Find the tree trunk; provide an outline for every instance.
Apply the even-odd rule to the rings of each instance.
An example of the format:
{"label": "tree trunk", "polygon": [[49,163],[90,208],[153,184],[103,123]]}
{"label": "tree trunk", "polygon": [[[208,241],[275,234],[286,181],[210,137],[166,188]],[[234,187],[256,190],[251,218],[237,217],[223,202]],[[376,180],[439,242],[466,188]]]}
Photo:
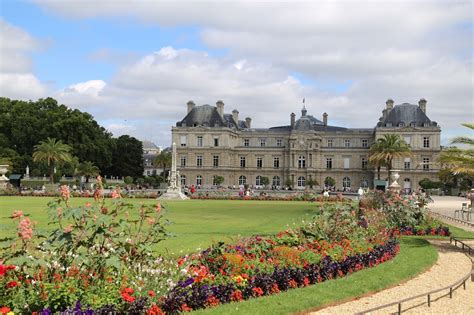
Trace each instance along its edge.
{"label": "tree trunk", "polygon": [[392,160],[388,160],[387,163],[388,179],[388,186],[390,186],[391,182],[391,176],[390,172],[391,174],[392,164]]}
{"label": "tree trunk", "polygon": [[377,180],[380,180],[380,173],[381,167],[379,164],[377,167]]}
{"label": "tree trunk", "polygon": [[50,167],[50,184],[54,184],[54,162],[51,162]]}

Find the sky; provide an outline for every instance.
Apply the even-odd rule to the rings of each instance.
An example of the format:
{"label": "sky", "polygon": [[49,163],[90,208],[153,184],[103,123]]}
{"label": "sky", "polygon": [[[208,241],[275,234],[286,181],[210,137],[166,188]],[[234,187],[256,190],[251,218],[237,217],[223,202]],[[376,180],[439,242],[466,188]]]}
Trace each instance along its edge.
{"label": "sky", "polygon": [[398,104],[406,103],[417,104],[420,98],[427,99],[427,116],[442,127],[442,144],[447,145],[452,137],[469,133],[460,123],[474,122],[473,21],[473,1],[350,1],[220,1],[38,0],[23,1],[3,0],[0,4],[0,96],[16,99],[34,100],[51,96],[67,106],[91,113],[97,121],[116,136],[129,134],[141,140],[150,140],[160,146],[169,146],[171,139],[171,127],[185,117],[187,101],[192,100],[198,105],[206,104],[215,105],[217,100],[223,100],[227,114],[237,109],[241,118],[252,117],[252,127],[266,127],[289,124],[290,114],[294,111],[299,117],[303,98],[309,114],[321,119],[323,112],[327,112],[329,124],[357,128],[375,127],[387,99],[391,98]]}

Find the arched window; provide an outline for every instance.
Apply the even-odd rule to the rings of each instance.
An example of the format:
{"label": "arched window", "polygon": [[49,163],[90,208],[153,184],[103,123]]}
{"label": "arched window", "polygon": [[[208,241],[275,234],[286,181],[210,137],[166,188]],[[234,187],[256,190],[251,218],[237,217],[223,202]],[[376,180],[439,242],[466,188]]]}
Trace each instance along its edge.
{"label": "arched window", "polygon": [[196,186],[202,186],[202,177],[201,175],[197,175],[196,178]]}
{"label": "arched window", "polygon": [[262,185],[261,180],[262,177],[259,175],[256,177],[256,186],[261,186]]}
{"label": "arched window", "polygon": [[306,168],[305,157],[306,156],[299,156],[298,159],[298,168]]}
{"label": "arched window", "polygon": [[280,177],[278,176],[274,176],[272,180],[272,185],[275,186],[280,186],[281,184]]}
{"label": "arched window", "polygon": [[300,187],[304,187],[305,185],[305,177],[301,176],[299,178],[298,176],[297,182],[297,186]]}
{"label": "arched window", "polygon": [[246,177],[242,175],[239,177],[239,185],[246,185]]}
{"label": "arched window", "polygon": [[361,181],[361,187],[364,188],[368,188],[369,184],[368,180],[366,178],[362,178]]}
{"label": "arched window", "polygon": [[351,186],[351,182],[349,177],[344,177],[343,180],[343,188],[350,188]]}
{"label": "arched window", "polygon": [[181,186],[185,186],[186,184],[186,176],[184,175],[180,175],[180,178]]}

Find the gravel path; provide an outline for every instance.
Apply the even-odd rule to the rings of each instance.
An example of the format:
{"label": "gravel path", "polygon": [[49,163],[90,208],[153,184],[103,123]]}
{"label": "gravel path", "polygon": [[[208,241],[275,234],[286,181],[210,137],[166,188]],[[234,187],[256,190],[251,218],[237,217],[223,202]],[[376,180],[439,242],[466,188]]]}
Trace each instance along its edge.
{"label": "gravel path", "polygon": [[[429,270],[413,279],[389,289],[376,293],[372,295],[339,305],[326,308],[310,314],[352,314],[408,297],[444,287],[455,282],[472,270],[472,262],[466,255],[449,244],[449,241],[441,240],[434,240],[430,243],[437,247],[439,255],[437,263]],[[433,295],[431,307],[427,306],[426,297],[407,302],[401,306],[404,314],[474,314],[474,282],[467,281],[465,290],[461,287],[454,292],[452,300],[447,295],[448,291]],[[393,306],[370,314],[392,314],[397,312],[397,306]]]}

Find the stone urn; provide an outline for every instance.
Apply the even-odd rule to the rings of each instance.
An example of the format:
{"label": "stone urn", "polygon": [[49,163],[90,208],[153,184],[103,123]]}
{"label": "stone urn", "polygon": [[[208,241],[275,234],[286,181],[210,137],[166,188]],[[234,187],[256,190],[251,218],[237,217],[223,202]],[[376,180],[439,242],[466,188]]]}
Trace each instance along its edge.
{"label": "stone urn", "polygon": [[8,169],[9,165],[0,165],[0,188],[6,188],[7,185],[9,180],[5,175],[8,171]]}
{"label": "stone urn", "polygon": [[398,179],[400,178],[399,171],[400,170],[391,170],[391,174],[392,182],[389,187],[390,190],[396,192],[400,192],[401,188],[401,187],[398,183]]}

